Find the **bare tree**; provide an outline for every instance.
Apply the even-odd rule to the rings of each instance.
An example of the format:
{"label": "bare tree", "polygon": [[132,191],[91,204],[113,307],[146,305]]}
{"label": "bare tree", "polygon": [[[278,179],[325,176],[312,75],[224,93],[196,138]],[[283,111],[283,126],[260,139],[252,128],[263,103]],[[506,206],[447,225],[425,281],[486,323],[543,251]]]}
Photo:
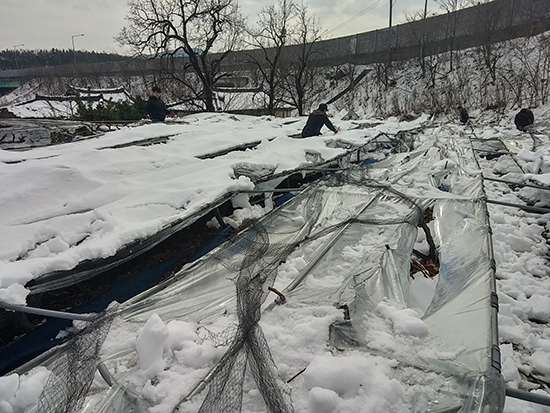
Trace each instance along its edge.
{"label": "bare tree", "polygon": [[466,6],[466,0],[435,0],[440,5],[442,9],[446,11],[448,20],[447,23],[447,36],[449,40],[449,71],[453,71],[453,65],[454,61],[453,57],[453,51],[455,46],[454,42],[456,37],[458,26],[458,14],[453,12],[458,11]]}
{"label": "bare tree", "polygon": [[419,62],[421,70],[421,76],[424,77],[426,76],[426,67],[425,63],[426,53],[426,44],[428,41],[428,32],[426,24],[426,19],[425,12],[416,11],[411,13],[406,12],[405,15],[406,20],[409,24],[408,27],[410,30],[413,37],[415,38],[419,45]]}
{"label": "bare tree", "polygon": [[249,45],[257,49],[248,54],[248,59],[255,66],[259,76],[262,89],[267,97],[267,113],[274,114],[275,106],[278,99],[277,94],[280,90],[279,86],[281,81],[280,72],[280,67],[283,55],[284,49],[289,39],[292,34],[289,30],[291,26],[290,22],[295,11],[296,7],[292,0],[279,0],[279,3],[264,7],[259,14],[258,21],[255,27],[248,30],[249,38]]}
{"label": "bare tree", "polygon": [[331,82],[331,87],[343,81],[348,85],[338,93],[325,102],[331,104],[345,97],[346,105],[352,107],[356,106],[355,100],[361,98],[353,92],[372,69],[368,68],[364,69],[360,72],[357,66],[348,63],[344,65],[339,66],[334,73],[325,75]]}
{"label": "bare tree", "polygon": [[320,69],[312,64],[314,59],[322,57],[324,52],[320,45],[321,35],[321,29],[318,19],[313,15],[309,15],[307,5],[302,4],[296,7],[296,14],[293,33],[294,35],[291,41],[294,45],[287,48],[285,64],[285,72],[283,85],[287,102],[297,109],[300,116],[304,115],[306,102],[309,102],[317,96],[323,88],[319,86],[317,80]]}
{"label": "bare tree", "polygon": [[[480,31],[482,43],[479,49],[486,67],[493,82],[496,81],[497,64],[500,57],[497,51],[499,46],[494,44],[494,34],[503,19],[503,10],[495,7],[487,7],[482,4],[477,0],[469,0],[472,5],[477,5],[475,17],[475,24],[481,29]],[[489,0],[484,0],[481,3],[489,3]]]}
{"label": "bare tree", "polygon": [[501,77],[509,83],[510,88],[516,92],[513,104],[521,107],[527,105],[533,107],[540,104],[544,105],[548,102],[549,94],[548,74],[550,73],[550,36],[544,34],[537,37],[515,39],[509,42],[513,52],[513,70],[503,70]]}
{"label": "bare tree", "polygon": [[[183,51],[185,55],[183,73],[188,73],[190,68],[198,79],[202,90],[195,90],[198,99],[202,101],[207,111],[215,111],[213,87],[224,74],[221,70],[221,64],[235,46],[243,24],[243,20],[237,4],[235,0],[129,0],[129,11],[127,15],[128,26],[124,28],[116,38],[121,45],[128,45],[139,55],[167,56],[172,57],[179,54]],[[194,83],[185,77],[179,80],[191,87]]]}
{"label": "bare tree", "polygon": [[426,86],[430,89],[435,89],[437,76],[443,59],[441,55],[432,53],[427,53],[427,45],[434,40],[434,29],[433,21],[427,20],[426,15],[427,12],[425,8],[424,12],[419,11],[411,13],[406,13],[406,18],[409,23],[408,28],[411,34],[418,43],[419,47],[419,53],[418,57],[421,70],[421,77],[426,79]]}

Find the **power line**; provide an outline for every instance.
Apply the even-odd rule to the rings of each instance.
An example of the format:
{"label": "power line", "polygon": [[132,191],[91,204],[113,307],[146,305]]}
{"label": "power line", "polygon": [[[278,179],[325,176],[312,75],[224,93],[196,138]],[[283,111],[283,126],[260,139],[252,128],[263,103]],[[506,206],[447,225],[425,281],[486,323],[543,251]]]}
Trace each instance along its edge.
{"label": "power line", "polygon": [[333,32],[349,24],[368,12],[376,8],[381,4],[383,0],[377,0],[376,2],[366,8],[350,18],[335,27],[334,28],[327,31],[324,33],[327,34]]}
{"label": "power line", "polygon": [[382,2],[384,0],[377,0],[375,3],[369,6],[355,15],[340,24],[332,29],[327,31],[327,33],[333,32],[341,28],[354,21],[368,12],[374,9],[379,6]]}

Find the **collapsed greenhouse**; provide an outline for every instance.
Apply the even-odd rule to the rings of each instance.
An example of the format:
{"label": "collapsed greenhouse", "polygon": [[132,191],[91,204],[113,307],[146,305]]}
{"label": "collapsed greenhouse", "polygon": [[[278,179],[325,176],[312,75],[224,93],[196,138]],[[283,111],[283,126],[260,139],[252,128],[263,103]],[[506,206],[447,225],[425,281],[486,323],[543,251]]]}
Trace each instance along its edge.
{"label": "collapsed greenhouse", "polygon": [[[356,165],[341,159],[338,167],[262,218],[244,222],[242,232],[166,280],[122,304],[114,305],[80,330],[74,338],[15,370],[20,375],[40,368],[51,372],[37,404],[38,412],[71,411],[94,412],[128,411],[283,412],[303,411],[315,388],[328,387],[341,396],[351,391],[364,396],[365,411],[462,412],[502,412],[506,388],[500,372],[495,271],[483,178],[469,138],[455,135],[443,143],[432,134],[413,144],[414,136],[409,134],[396,141],[380,135],[361,148],[363,161]],[[370,401],[368,376],[390,378],[384,391],[390,392],[396,378],[406,390],[397,400]],[[282,331],[304,338],[273,352],[273,342]],[[308,332],[300,331],[299,317],[306,314],[324,328]],[[341,385],[323,386],[326,366],[332,363]],[[266,181],[256,189],[270,195],[281,180]],[[355,375],[360,366],[361,374],[351,389],[346,383],[345,374]],[[371,151],[393,153],[374,163]],[[185,358],[186,342],[200,352]],[[411,277],[411,260],[424,270]],[[196,363],[206,355],[206,342],[211,352],[206,363]],[[425,270],[431,258],[437,274]]]}

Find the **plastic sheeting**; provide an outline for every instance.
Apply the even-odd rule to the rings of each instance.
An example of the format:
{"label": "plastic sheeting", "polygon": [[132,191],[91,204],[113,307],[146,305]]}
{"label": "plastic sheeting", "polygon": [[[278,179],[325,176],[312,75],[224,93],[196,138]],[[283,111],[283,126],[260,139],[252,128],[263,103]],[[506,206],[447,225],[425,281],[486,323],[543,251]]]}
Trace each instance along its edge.
{"label": "plastic sheeting", "polygon": [[[137,239],[117,251],[115,255],[104,259],[95,259],[82,262],[73,269],[66,271],[56,271],[45,274],[29,282],[26,286],[35,294],[67,287],[89,279],[103,272],[121,265],[137,256],[145,253],[167,239],[174,234],[191,225],[208,212],[220,206],[232,198],[236,194],[232,192],[227,192],[215,200],[202,206],[196,211],[189,215],[164,225],[162,229],[152,236],[145,239]],[[297,169],[285,171],[274,174],[272,169],[265,165],[241,164],[235,165],[235,173],[237,177],[242,175],[250,177],[257,185],[256,189],[261,190],[272,189],[297,171],[305,175],[313,171]],[[310,162],[318,168],[326,167],[337,164],[349,164],[353,153],[345,153],[325,161],[317,152],[313,151],[305,155]],[[225,153],[225,150],[219,153]],[[212,154],[213,157],[218,155]]]}
{"label": "plastic sheeting", "polygon": [[[301,248],[306,265],[283,291],[288,299],[305,304],[347,306],[350,315],[345,321],[331,325],[330,342],[334,349],[344,351],[353,349],[398,360],[400,368],[413,368],[421,381],[422,375],[437,374],[445,379],[436,405],[429,395],[419,393],[411,402],[411,412],[501,412],[504,404],[504,383],[500,375],[494,271],[490,230],[480,174],[472,160],[472,151],[452,141],[439,148],[432,141],[413,151],[391,156],[366,168],[352,169],[329,181],[313,185],[259,221],[269,236],[269,247],[281,251],[281,263],[291,251]],[[135,326],[136,331],[153,314],[157,314],[166,322],[177,319],[203,323],[221,316],[228,308],[235,305],[235,274],[229,263],[246,253],[246,240],[250,232],[245,230],[237,235],[241,250],[223,245],[181,271],[176,276],[121,305],[117,315],[119,322]],[[428,327],[430,334],[418,340],[423,348],[436,348],[437,352],[425,353],[421,351],[387,352],[370,348],[365,340],[369,328],[367,322],[381,302],[388,299],[405,307],[410,306],[410,260],[423,210],[429,206],[434,207],[434,238],[439,250],[440,273],[435,293],[422,319]],[[124,411],[131,408],[137,411],[150,405],[123,381],[128,372],[108,378],[114,384],[88,397],[83,412]],[[370,241],[369,251],[351,265],[342,265],[342,255],[347,246],[356,244],[359,239]],[[103,354],[105,370],[114,371],[113,366],[122,359],[136,359],[135,349],[129,348],[116,354]],[[40,363],[48,366],[62,351],[61,347],[42,357]],[[338,286],[323,284],[323,277],[338,274],[341,282]],[[22,371],[36,365],[30,362]],[[313,276],[316,283],[307,282]]]}

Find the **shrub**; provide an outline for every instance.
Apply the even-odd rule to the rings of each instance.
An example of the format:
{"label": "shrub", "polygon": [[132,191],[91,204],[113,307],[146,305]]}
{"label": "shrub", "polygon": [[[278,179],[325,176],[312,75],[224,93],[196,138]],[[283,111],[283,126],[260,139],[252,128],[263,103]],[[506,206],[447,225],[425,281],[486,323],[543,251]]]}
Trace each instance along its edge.
{"label": "shrub", "polygon": [[94,106],[92,102],[85,102],[80,99],[77,100],[77,109],[76,118],[85,121],[119,121],[117,120],[129,121],[142,119],[145,115],[145,102],[141,97],[137,97],[132,101],[125,101],[115,102],[110,100],[108,101],[101,101]]}

